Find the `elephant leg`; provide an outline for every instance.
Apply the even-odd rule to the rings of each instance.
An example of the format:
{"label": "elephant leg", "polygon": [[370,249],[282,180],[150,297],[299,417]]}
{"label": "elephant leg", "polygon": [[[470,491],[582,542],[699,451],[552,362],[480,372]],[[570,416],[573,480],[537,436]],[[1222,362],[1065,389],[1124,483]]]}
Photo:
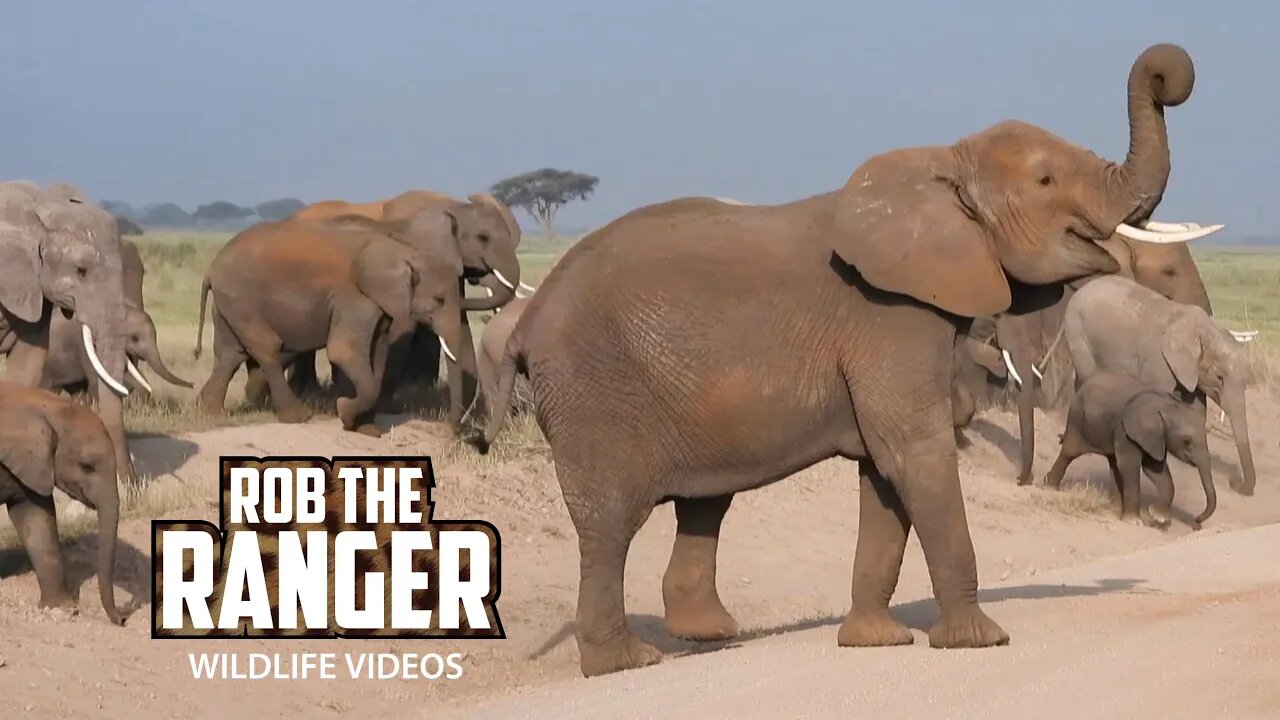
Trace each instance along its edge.
{"label": "elephant leg", "polygon": [[[1141,450],[1126,437],[1121,437],[1116,444],[1116,450],[1113,462],[1113,477],[1118,484],[1121,500],[1121,520],[1140,520],[1140,508],[1141,502],[1140,480],[1143,455]],[[1116,435],[1122,435],[1123,431],[1119,430]]]}
{"label": "elephant leg", "polygon": [[342,371],[343,381],[336,404],[344,429],[379,438],[383,432],[374,422],[374,413],[380,390],[373,355],[375,351],[378,327],[381,321],[381,312],[375,308],[367,308],[362,305],[358,308],[344,309],[334,321],[326,350],[330,361]]}
{"label": "elephant leg", "polygon": [[853,575],[851,608],[838,633],[838,645],[846,647],[903,645],[913,643],[913,637],[909,629],[894,619],[889,612],[889,604],[897,584],[911,524],[898,493],[870,460],[859,461],[860,486],[859,497],[860,513]]}
{"label": "elephant leg", "polygon": [[76,607],[76,602],[67,589],[63,568],[57,528],[56,511],[53,498],[27,492],[25,500],[9,505],[9,517],[29,556],[35,571],[40,592],[40,607]]}
{"label": "elephant leg", "polygon": [[423,329],[415,326],[402,332],[392,331],[387,341],[386,355],[379,381],[381,390],[380,410],[387,413],[394,413],[404,409],[395,402],[395,393],[401,383],[412,379],[412,366],[420,359],[415,351],[415,338]]}
{"label": "elephant leg", "polygon": [[1031,485],[1035,451],[1034,411],[1036,406],[1035,389],[1036,383],[1029,352],[1021,352],[1015,362],[1019,367],[1019,374],[1024,378],[1020,388],[1018,410],[1021,454],[1021,460],[1018,481],[1019,485]]}
{"label": "elephant leg", "polygon": [[735,636],[739,629],[736,621],[723,606],[716,589],[716,556],[722,521],[730,506],[733,494],[702,498],[678,498],[674,500],[677,523],[677,533],[671,557],[662,584],[666,629],[673,636],[693,640],[722,640]]}
{"label": "elephant leg", "polygon": [[408,359],[399,378],[408,381],[434,384],[439,376],[439,352],[438,337],[431,329],[420,326],[415,328],[411,338],[406,343],[406,352]]}
{"label": "elephant leg", "polygon": [[450,362],[448,376],[450,404],[446,417],[448,423],[457,433],[461,426],[462,419],[475,400],[478,387],[478,377],[466,368],[476,368],[475,345],[467,316],[464,311],[462,318],[462,339],[461,346],[455,350],[459,362]]}
{"label": "elephant leg", "polygon": [[231,380],[240,366],[250,360],[249,356],[239,344],[226,321],[215,307],[212,313],[212,320],[214,327],[214,364],[210,376],[200,391],[197,402],[207,415],[217,415],[223,412],[227,390]]}
{"label": "elephant leg", "polygon": [[1157,499],[1148,509],[1143,518],[1148,525],[1162,529],[1167,529],[1171,523],[1171,509],[1175,494],[1175,488],[1167,461],[1158,463],[1144,464],[1145,473],[1157,488]]}
{"label": "elephant leg", "polygon": [[580,580],[575,629],[582,673],[587,677],[654,664],[661,660],[661,652],[638,638],[630,628],[625,613],[624,586],[624,569],[630,544],[635,534],[651,514],[653,504],[641,498],[626,496],[624,488],[643,486],[616,472],[601,472],[600,468],[581,469],[557,461],[556,469],[566,504],[579,538],[580,564]]}
{"label": "elephant leg", "polygon": [[1053,465],[1045,478],[1045,485],[1050,488],[1059,489],[1066,471],[1072,461],[1076,458],[1087,453],[1088,449],[1081,435],[1080,424],[1084,421],[1081,412],[1077,407],[1073,407],[1069,410],[1067,420],[1062,437],[1060,452]]}
{"label": "elephant leg", "polygon": [[256,409],[265,407],[270,400],[270,391],[260,367],[256,361],[248,359],[245,363],[247,376],[244,391],[247,404],[251,407]]}
{"label": "elephant leg", "polygon": [[316,369],[317,359],[315,351],[299,353],[291,365],[288,379],[289,385],[293,392],[300,397],[318,391],[319,387],[318,375]]}

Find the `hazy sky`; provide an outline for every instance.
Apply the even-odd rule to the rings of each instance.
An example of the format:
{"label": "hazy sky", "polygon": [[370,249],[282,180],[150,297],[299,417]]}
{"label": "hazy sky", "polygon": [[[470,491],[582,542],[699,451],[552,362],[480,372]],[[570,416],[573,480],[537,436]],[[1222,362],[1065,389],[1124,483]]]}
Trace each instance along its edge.
{"label": "hazy sky", "polygon": [[1110,0],[1058,4],[1005,0],[857,3],[846,0],[501,0],[117,0],[5,2],[0,14],[2,177],[73,181],[92,196],[140,203],[171,200],[188,207],[219,198],[249,204],[280,196],[368,200],[417,186],[458,193],[481,190],[502,177],[543,166],[590,172],[602,178],[595,198],[562,212],[562,224],[595,225],[641,204],[692,194],[728,196],[751,202],[781,202],[836,188],[870,154],[903,145],[944,144],[1006,118],[1027,120],[1119,161],[1127,148],[1125,80],[1133,59],[1152,42],[1178,42],[1196,62],[1197,84],[1188,103],[1168,111],[1174,172],[1158,218],[1228,223],[1228,234],[1280,230],[1280,93],[1275,92],[1280,65],[1280,2],[1235,0],[1229,3]]}

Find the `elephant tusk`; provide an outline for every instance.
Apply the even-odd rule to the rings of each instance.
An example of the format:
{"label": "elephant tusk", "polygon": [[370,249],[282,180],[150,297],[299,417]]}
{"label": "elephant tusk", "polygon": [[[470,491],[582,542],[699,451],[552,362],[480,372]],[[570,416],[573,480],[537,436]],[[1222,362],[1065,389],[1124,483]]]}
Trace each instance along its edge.
{"label": "elephant tusk", "polygon": [[492,289],[486,286],[482,286],[482,288],[486,293],[486,297],[492,298],[494,294]]}
{"label": "elephant tusk", "polygon": [[1002,350],[1002,356],[1009,373],[1016,383],[1020,385],[1022,384],[1022,380],[1015,368],[1010,353],[1006,350]]}
{"label": "elephant tusk", "polygon": [[1154,232],[1178,232],[1190,230],[1196,230],[1204,227],[1196,223],[1169,223],[1150,220],[1142,222],[1142,228]]}
{"label": "elephant tusk", "polygon": [[132,377],[150,394],[154,394],[153,388],[150,385],[137,367],[130,361],[126,358],[127,370]]}
{"label": "elephant tusk", "polygon": [[127,397],[130,391],[122,384],[110,376],[100,360],[93,343],[92,332],[88,325],[82,325],[82,339],[89,360],[96,374],[117,394],[122,397]]}
{"label": "elephant tusk", "polygon": [[1034,375],[1042,381],[1045,380],[1039,368],[1033,363],[1031,367]]}
{"label": "elephant tusk", "polygon": [[1168,232],[1144,230],[1122,223],[1115,228],[1115,233],[1136,241],[1157,244],[1169,244],[1187,242],[1209,235],[1223,229],[1224,225],[1218,224],[1196,229]]}
{"label": "elephant tusk", "polygon": [[1239,331],[1231,330],[1232,337],[1239,342],[1245,343],[1250,342],[1256,338],[1260,331]]}
{"label": "elephant tusk", "polygon": [[514,292],[517,289],[515,285],[508,280],[500,271],[495,268],[492,271],[496,278],[506,287]]}
{"label": "elephant tusk", "polygon": [[456,357],[450,349],[445,340],[441,337],[439,340],[441,347],[443,351],[450,361],[456,363],[458,362]]}
{"label": "elephant tusk", "polygon": [[519,284],[519,288],[524,290],[532,295],[537,289],[529,285],[522,281]]}

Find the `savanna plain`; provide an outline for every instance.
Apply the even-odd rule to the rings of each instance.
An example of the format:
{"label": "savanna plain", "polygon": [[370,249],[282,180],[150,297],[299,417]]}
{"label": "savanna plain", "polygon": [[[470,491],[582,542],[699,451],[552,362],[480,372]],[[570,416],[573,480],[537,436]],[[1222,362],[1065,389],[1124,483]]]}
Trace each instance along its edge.
{"label": "savanna plain", "polygon": [[[1037,418],[1036,487],[1016,487],[1017,421],[1006,404],[986,407],[967,430],[959,464],[986,610],[1013,635],[1010,647],[970,651],[932,651],[925,634],[936,614],[923,556],[914,537],[908,547],[893,613],[916,631],[914,646],[846,651],[836,646],[836,630],[847,608],[859,503],[854,463],[836,459],[734,500],[722,537],[718,581],[722,598],[743,626],[743,635],[723,644],[672,640],[662,629],[661,581],[676,526],[670,505],[657,508],[633,544],[627,568],[627,610],[637,631],[668,654],[658,666],[589,680],[581,679],[572,633],[578,578],[576,537],[559,492],[548,449],[522,395],[519,409],[486,457],[455,439],[441,420],[442,389],[424,386],[402,390],[406,412],[378,418],[390,431],[379,440],[341,430],[328,392],[308,399],[321,414],[305,425],[286,425],[242,402],[243,371],[231,388],[226,415],[206,418],[193,402],[211,367],[211,327],[206,327],[203,357],[194,358],[201,275],[229,234],[157,233],[136,237],[146,267],[145,296],[168,365],[197,386],[191,391],[154,380],[155,395],[130,398],[127,419],[143,489],[127,492],[121,524],[117,598],[136,611],[124,629],[110,626],[96,600],[94,515],[63,496],[58,499],[69,581],[82,598],[78,616],[38,609],[36,579],[7,518],[0,521],[0,695],[5,717],[137,717],[140,709],[168,717],[869,717],[1280,717],[1280,419],[1280,251],[1207,246],[1194,251],[1218,318],[1231,328],[1261,331],[1248,348],[1254,365],[1248,410],[1258,475],[1256,495],[1244,498],[1226,488],[1239,466],[1228,429],[1209,413],[1219,509],[1198,533],[1188,525],[1205,502],[1194,469],[1173,463],[1177,492],[1173,525],[1165,531],[1120,521],[1105,459],[1093,457],[1073,463],[1061,492],[1038,487],[1056,455],[1063,417],[1053,410]],[[217,520],[217,459],[223,455],[364,455],[431,455],[435,465],[437,518],[488,520],[501,531],[503,577],[498,607],[508,638],[500,641],[151,641],[150,520],[166,518]],[[193,681],[187,652],[461,652],[465,674],[457,680]],[[524,280],[537,286],[573,241],[524,237],[520,256]],[[485,328],[484,316],[472,315],[476,334]]]}

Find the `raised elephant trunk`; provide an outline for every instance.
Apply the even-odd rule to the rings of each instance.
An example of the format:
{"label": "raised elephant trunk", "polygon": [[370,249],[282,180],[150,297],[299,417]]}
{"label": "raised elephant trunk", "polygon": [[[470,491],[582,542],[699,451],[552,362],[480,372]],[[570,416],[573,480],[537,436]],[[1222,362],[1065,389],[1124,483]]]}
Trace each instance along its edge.
{"label": "raised elephant trunk", "polygon": [[1164,111],[1164,107],[1179,105],[1189,97],[1194,85],[1194,65],[1185,50],[1171,43],[1151,46],[1139,56],[1132,67],[1128,80],[1128,113],[1130,129],[1129,149],[1123,165],[1118,166],[1115,178],[1124,187],[1114,196],[1123,199],[1117,222],[1141,221],[1148,218],[1162,199],[1170,173],[1170,157]]}
{"label": "raised elephant trunk", "polygon": [[95,500],[99,529],[99,541],[97,565],[100,600],[106,614],[113,624],[124,625],[124,618],[116,606],[114,594],[114,574],[119,514],[119,492],[117,484],[109,478],[103,485],[101,496]]}
{"label": "raised elephant trunk", "polygon": [[1220,394],[1219,403],[1230,422],[1241,464],[1242,478],[1238,483],[1233,476],[1231,483],[1232,489],[1247,497],[1253,495],[1256,481],[1256,473],[1251,451],[1247,421],[1244,382],[1234,378],[1229,380]]}

